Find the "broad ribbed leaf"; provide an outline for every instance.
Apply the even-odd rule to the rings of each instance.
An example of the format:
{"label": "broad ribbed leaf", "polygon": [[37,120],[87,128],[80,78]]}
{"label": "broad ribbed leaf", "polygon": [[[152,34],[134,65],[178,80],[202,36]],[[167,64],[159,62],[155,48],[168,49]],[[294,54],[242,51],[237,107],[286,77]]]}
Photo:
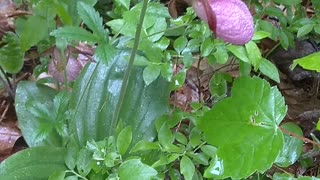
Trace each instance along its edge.
{"label": "broad ribbed leaf", "polygon": [[[112,121],[114,114],[116,105],[119,98],[120,90],[124,73],[128,62],[122,59],[128,53],[122,53],[112,60],[108,66],[101,64],[91,64],[85,68],[79,78],[75,83],[72,96],[70,102],[70,108],[74,110],[75,116],[70,123],[70,127],[80,144],[84,146],[88,139],[93,139],[97,141],[102,140],[107,136],[114,135],[115,129],[112,125]],[[132,145],[143,139],[151,141],[156,137],[154,126],[154,119],[167,111],[168,99],[169,92],[167,82],[160,78],[149,85],[145,86],[142,76],[143,68],[135,66],[131,73],[126,94],[125,99],[120,110],[120,116],[119,118],[122,122],[124,127],[128,126],[132,126]]]}
{"label": "broad ribbed leaf", "polygon": [[281,150],[283,145],[283,134],[278,128],[279,124],[284,117],[287,109],[284,103],[284,99],[276,88],[271,86],[265,81],[259,78],[243,77],[235,80],[232,90],[232,96],[219,102],[199,120],[199,127],[203,132],[208,143],[218,147],[217,156],[206,173],[218,178],[224,178],[228,177],[237,178],[243,178],[247,177],[256,171],[263,172],[270,168],[272,164]]}
{"label": "broad ribbed leaf", "polygon": [[24,150],[15,154],[11,156],[0,164],[0,179],[7,180],[37,180],[48,179],[50,175],[54,173],[54,172],[67,170],[64,161],[66,150],[65,148],[60,148],[44,146],[42,147],[35,147]]}
{"label": "broad ribbed leaf", "polygon": [[0,65],[5,71],[13,74],[18,73],[21,69],[23,65],[23,57],[24,53],[22,51],[20,47],[20,43],[18,38],[17,35],[9,31],[3,39],[3,42],[8,43],[6,44],[0,48]]}
{"label": "broad ribbed leaf", "polygon": [[41,125],[37,119],[38,118],[35,114],[30,111],[30,103],[38,103],[33,105],[38,107],[38,109],[42,107],[43,111],[50,111],[50,107],[48,110],[47,108],[52,106],[54,98],[57,92],[49,87],[42,85],[38,85],[34,82],[30,82],[22,81],[18,85],[16,92],[15,102],[15,106],[19,124],[19,127],[21,130],[25,140],[30,147],[49,144],[57,146],[61,145],[61,139],[58,134],[51,134],[48,136],[46,141],[35,141],[35,140],[39,134],[38,130]]}

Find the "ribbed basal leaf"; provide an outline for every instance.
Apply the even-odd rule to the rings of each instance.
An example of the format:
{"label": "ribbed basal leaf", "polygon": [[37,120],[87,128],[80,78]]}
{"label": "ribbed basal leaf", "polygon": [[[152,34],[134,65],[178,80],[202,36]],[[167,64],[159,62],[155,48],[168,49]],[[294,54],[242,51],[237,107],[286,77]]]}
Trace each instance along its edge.
{"label": "ribbed basal leaf", "polygon": [[15,154],[11,156],[0,164],[0,179],[13,180],[34,180],[47,179],[53,173],[59,171],[63,171],[67,169],[65,165],[64,160],[66,152],[66,148],[58,148],[52,147],[45,146],[41,147],[35,147],[24,150]]}
{"label": "ribbed basal leaf", "polygon": [[222,178],[230,177],[235,178],[243,178],[247,177],[256,171],[263,172],[267,170],[272,164],[281,150],[283,145],[283,134],[278,128],[279,124],[284,117],[287,109],[284,103],[284,99],[276,88],[271,86],[265,81],[259,78],[243,77],[235,80],[232,90],[232,96],[219,102],[199,120],[199,128],[203,131],[208,143],[213,145],[218,148],[216,160],[213,163],[206,171],[206,175],[211,177]]}
{"label": "ribbed basal leaf", "polygon": [[16,92],[15,103],[15,107],[18,119],[19,127],[21,129],[23,136],[27,143],[30,147],[42,145],[46,145],[51,144],[49,145],[59,146],[62,144],[61,137],[57,134],[52,134],[47,137],[45,141],[35,141],[39,133],[38,129],[40,128],[41,124],[37,119],[34,113],[30,111],[30,104],[39,107],[43,107],[43,113],[46,113],[46,111],[54,113],[50,107],[52,107],[54,98],[57,92],[49,87],[42,85],[38,85],[34,82],[30,82],[22,81],[18,85]]}
{"label": "ribbed basal leaf", "polygon": [[[70,125],[72,131],[75,135],[81,145],[84,145],[88,139],[93,139],[97,141],[101,140],[110,135],[114,135],[115,127],[110,126],[114,123],[112,120],[117,102],[119,98],[121,84],[126,67],[127,61],[120,59],[127,54],[122,52],[107,66],[103,64],[90,64],[82,73],[79,78],[75,83],[70,103],[70,108],[74,110],[75,116]],[[120,111],[120,121],[122,121],[124,127],[131,126],[133,134],[132,137],[132,145],[143,139],[151,141],[156,137],[153,123],[155,118],[167,111],[168,99],[169,92],[168,89],[168,83],[161,79],[156,80],[148,86],[145,86],[142,76],[143,69],[139,67],[134,67],[130,77],[126,95]]]}

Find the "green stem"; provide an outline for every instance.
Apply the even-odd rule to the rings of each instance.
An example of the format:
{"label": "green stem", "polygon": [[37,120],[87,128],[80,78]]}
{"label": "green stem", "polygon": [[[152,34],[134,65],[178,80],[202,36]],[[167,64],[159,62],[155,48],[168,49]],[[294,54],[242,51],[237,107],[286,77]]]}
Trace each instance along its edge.
{"label": "green stem", "polygon": [[140,15],[140,18],[137,26],[134,43],[131,53],[129,61],[128,66],[124,75],[124,76],[120,92],[120,96],[118,101],[117,104],[112,120],[111,128],[116,129],[119,119],[120,112],[126,93],[129,80],[129,76],[132,70],[135,57],[136,54],[138,49],[142,28],[143,23],[146,11],[147,10],[148,0],[143,0],[143,3]]}

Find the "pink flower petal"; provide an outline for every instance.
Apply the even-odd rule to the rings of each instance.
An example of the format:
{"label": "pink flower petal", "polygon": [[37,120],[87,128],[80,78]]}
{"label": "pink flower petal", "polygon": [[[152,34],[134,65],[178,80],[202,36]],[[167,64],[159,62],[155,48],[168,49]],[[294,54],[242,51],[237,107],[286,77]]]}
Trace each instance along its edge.
{"label": "pink flower petal", "polygon": [[[251,40],[253,36],[254,30],[253,18],[248,8],[245,3],[240,0],[194,0],[193,7],[199,18],[200,18],[208,23],[208,17],[207,15],[211,16],[215,16],[215,23],[210,18],[209,23],[209,27],[215,32],[216,36],[222,39],[227,42],[235,44],[242,45],[246,43]],[[206,4],[208,4],[213,12],[208,12],[209,7],[205,7]],[[203,1],[208,1],[208,3],[203,3]],[[211,28],[215,26],[215,29]]]}

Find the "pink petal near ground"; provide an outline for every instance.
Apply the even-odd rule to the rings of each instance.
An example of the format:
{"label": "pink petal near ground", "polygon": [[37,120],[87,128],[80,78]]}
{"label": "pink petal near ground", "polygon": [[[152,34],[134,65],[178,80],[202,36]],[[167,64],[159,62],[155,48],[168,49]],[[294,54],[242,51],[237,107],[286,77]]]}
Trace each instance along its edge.
{"label": "pink petal near ground", "polygon": [[216,27],[215,32],[216,36],[222,39],[227,42],[235,44],[242,45],[250,41],[253,35],[254,31],[254,27],[253,18],[248,8],[245,3],[240,0],[208,0],[208,4],[210,5],[212,12],[208,12],[207,13],[201,0],[194,0],[193,7],[198,16],[204,21],[208,22],[207,15],[210,13],[215,16],[216,21],[214,25],[209,27]]}

